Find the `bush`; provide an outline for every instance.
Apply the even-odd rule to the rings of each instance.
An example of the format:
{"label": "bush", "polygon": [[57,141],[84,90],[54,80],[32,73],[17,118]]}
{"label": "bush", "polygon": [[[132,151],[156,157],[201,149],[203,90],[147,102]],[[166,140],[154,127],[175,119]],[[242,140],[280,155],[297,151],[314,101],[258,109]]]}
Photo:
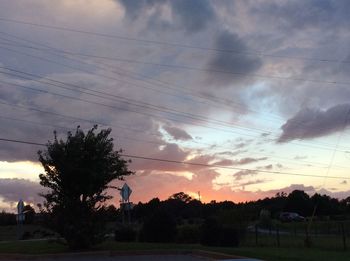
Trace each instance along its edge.
{"label": "bush", "polygon": [[140,241],[151,242],[172,242],[175,240],[177,232],[176,227],[176,223],[174,219],[166,212],[164,210],[160,210],[155,213],[145,221],[142,228],[140,232]]}
{"label": "bush", "polygon": [[220,228],[220,246],[227,247],[237,247],[239,244],[239,233],[238,229],[232,227],[224,226]]}
{"label": "bush", "polygon": [[201,244],[209,246],[216,246],[235,247],[239,245],[239,242],[240,234],[238,229],[231,226],[227,226],[220,225],[218,221],[214,218],[207,218],[202,226],[201,240]]}
{"label": "bush", "polygon": [[271,215],[269,210],[263,209],[260,211],[259,220],[259,226],[263,228],[270,228],[272,224]]}
{"label": "bush", "polygon": [[116,241],[125,242],[131,242],[136,241],[136,237],[137,233],[132,227],[128,226],[124,226],[115,230],[115,239]]}
{"label": "bush", "polygon": [[25,231],[21,237],[21,240],[26,240],[34,238],[34,236],[31,232],[27,231],[26,232]]}
{"label": "bush", "polygon": [[219,246],[220,244],[220,227],[217,220],[214,218],[207,218],[201,228],[201,236],[200,243],[204,245],[211,246]]}
{"label": "bush", "polygon": [[195,225],[186,225],[179,227],[177,233],[177,242],[180,243],[190,243],[188,244],[199,243],[200,241],[200,236],[201,230],[200,232],[200,227]]}

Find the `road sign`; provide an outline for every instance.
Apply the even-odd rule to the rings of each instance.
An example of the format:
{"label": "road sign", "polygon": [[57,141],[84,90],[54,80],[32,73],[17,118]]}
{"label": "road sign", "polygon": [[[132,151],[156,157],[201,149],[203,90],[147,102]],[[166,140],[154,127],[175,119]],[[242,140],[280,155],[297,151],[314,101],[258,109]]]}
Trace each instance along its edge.
{"label": "road sign", "polygon": [[23,214],[24,207],[24,203],[22,199],[20,199],[17,205],[17,207],[18,215]]}
{"label": "road sign", "polygon": [[131,188],[125,183],[122,188],[120,192],[121,196],[122,196],[122,200],[125,202],[128,202],[129,200],[129,198],[132,192]]}

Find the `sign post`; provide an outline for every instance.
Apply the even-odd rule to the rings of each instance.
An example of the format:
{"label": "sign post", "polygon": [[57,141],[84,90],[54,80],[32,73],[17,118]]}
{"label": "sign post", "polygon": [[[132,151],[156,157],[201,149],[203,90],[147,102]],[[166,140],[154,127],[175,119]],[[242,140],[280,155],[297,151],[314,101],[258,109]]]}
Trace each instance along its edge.
{"label": "sign post", "polygon": [[22,238],[23,234],[23,224],[25,219],[24,208],[24,203],[22,199],[20,199],[17,205],[17,217],[16,215],[17,223],[17,239],[20,240]]}
{"label": "sign post", "polygon": [[131,188],[125,183],[121,189],[120,190],[120,194],[122,198],[121,203],[121,208],[123,216],[123,223],[125,223],[125,212],[127,213],[128,217],[128,223],[130,223],[131,222],[130,211],[132,208],[132,202],[129,201],[130,196],[132,192]]}

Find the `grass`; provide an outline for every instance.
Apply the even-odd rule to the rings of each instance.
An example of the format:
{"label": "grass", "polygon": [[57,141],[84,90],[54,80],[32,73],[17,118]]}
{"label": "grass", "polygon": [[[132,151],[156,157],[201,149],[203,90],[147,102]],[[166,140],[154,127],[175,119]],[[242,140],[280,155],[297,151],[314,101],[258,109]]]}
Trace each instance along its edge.
{"label": "grass", "polygon": [[[266,260],[277,261],[299,260],[304,261],[320,261],[324,260],[341,261],[350,260],[350,251],[340,251],[316,249],[297,248],[257,247],[222,248],[220,247],[206,247],[198,245],[184,244],[170,244],[148,243],[121,243],[113,241],[107,241],[97,246],[92,250],[99,251],[107,250],[116,251],[122,251],[128,254],[138,251],[157,250],[157,251],[176,250],[192,250],[196,249],[210,251],[219,252],[234,255],[244,256]],[[47,254],[68,252],[66,247],[53,242],[43,241],[22,241],[18,242],[7,242],[0,243],[0,253],[41,254]]]}
{"label": "grass", "polygon": [[62,253],[68,251],[67,247],[63,245],[57,243],[44,240],[40,240],[42,241],[16,241],[0,242],[0,254],[43,254]]}
{"label": "grass", "polygon": [[[349,235],[350,226],[350,222],[349,220],[345,221],[331,221],[333,220],[325,221],[321,221],[317,220],[312,222],[310,229],[310,233],[315,234],[322,234],[326,235],[331,234],[337,234],[341,235],[342,233],[342,228],[341,226],[343,225],[345,230]],[[305,233],[306,229],[309,225],[309,221],[301,222],[290,222],[282,223],[284,222],[275,221],[274,224],[276,226],[282,231],[288,231],[291,233],[301,234]]]}
{"label": "grass", "polygon": [[[7,226],[0,226],[0,242],[3,241],[7,241],[16,240],[18,231],[17,230],[17,226],[15,225],[11,225]],[[22,230],[23,233],[28,233],[32,236],[38,238],[42,237],[42,233],[53,233],[39,225],[23,225]]]}
{"label": "grass", "polygon": [[[255,245],[255,233],[248,233],[245,240],[242,242],[242,246],[238,248],[228,248],[206,247],[196,244],[167,244],[145,243],[120,243],[110,240],[103,243],[91,250],[98,251],[124,251],[128,253],[151,250],[161,251],[174,250],[192,250],[196,249],[250,257],[266,260],[300,260],[304,261],[321,260],[350,260],[350,251],[343,251],[343,245],[341,235],[324,234],[312,237],[313,241],[313,248],[309,249],[304,247],[305,234],[300,229],[300,233],[295,234],[291,233],[287,235],[280,234],[280,247],[277,247],[277,238],[275,233],[268,234],[259,234],[258,241],[258,246]],[[0,226],[0,255],[5,253],[14,254],[42,254],[65,253],[69,251],[66,246],[57,243],[42,240],[36,241],[10,241],[16,239],[16,226],[8,226],[2,227]],[[30,232],[40,229],[40,227],[33,225],[25,225],[24,230]],[[285,225],[283,230],[295,226],[290,223]],[[303,224],[295,224],[301,228]],[[1,242],[6,240],[11,242]],[[325,226],[324,224],[319,224]]]}
{"label": "grass", "polygon": [[[312,236],[311,239],[312,243],[312,247],[315,248],[330,250],[343,250],[343,238],[339,235],[324,235],[320,236]],[[291,247],[298,248],[296,247],[303,248],[304,246],[304,241],[306,236],[302,234],[296,235],[280,235],[279,242],[281,247]],[[258,246],[265,247],[277,247],[277,237],[275,233],[270,234],[272,235],[266,234],[258,234]],[[245,239],[242,243],[243,246],[250,247],[256,246],[255,234],[251,233],[248,233]],[[350,242],[347,242],[348,247]]]}

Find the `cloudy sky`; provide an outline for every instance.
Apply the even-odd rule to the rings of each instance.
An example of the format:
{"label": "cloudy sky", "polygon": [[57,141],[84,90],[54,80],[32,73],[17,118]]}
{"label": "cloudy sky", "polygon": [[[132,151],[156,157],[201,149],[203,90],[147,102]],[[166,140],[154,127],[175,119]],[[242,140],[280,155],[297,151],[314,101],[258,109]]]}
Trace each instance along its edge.
{"label": "cloudy sky", "polygon": [[[196,198],[199,190],[203,201],[222,200],[245,201],[273,195],[280,191],[290,192],[294,189],[303,189],[309,193],[320,192],[341,198],[349,195],[349,173],[350,151],[348,127],[350,123],[350,30],[350,2],[346,0],[313,0],[305,1],[253,0],[222,1],[192,0],[60,0],[55,1],[35,0],[0,0],[0,138],[45,143],[52,138],[55,129],[62,138],[79,124],[85,130],[98,123],[101,128],[111,127],[116,149],[122,148],[126,155],[201,164],[194,165],[145,160],[134,158],[130,168],[137,173],[126,180],[133,190],[131,201],[147,201],[154,197],[163,199],[176,192],[183,191]],[[19,197],[30,203],[40,203],[38,177],[42,170],[36,158],[40,146],[0,141],[0,209],[12,210]]]}

